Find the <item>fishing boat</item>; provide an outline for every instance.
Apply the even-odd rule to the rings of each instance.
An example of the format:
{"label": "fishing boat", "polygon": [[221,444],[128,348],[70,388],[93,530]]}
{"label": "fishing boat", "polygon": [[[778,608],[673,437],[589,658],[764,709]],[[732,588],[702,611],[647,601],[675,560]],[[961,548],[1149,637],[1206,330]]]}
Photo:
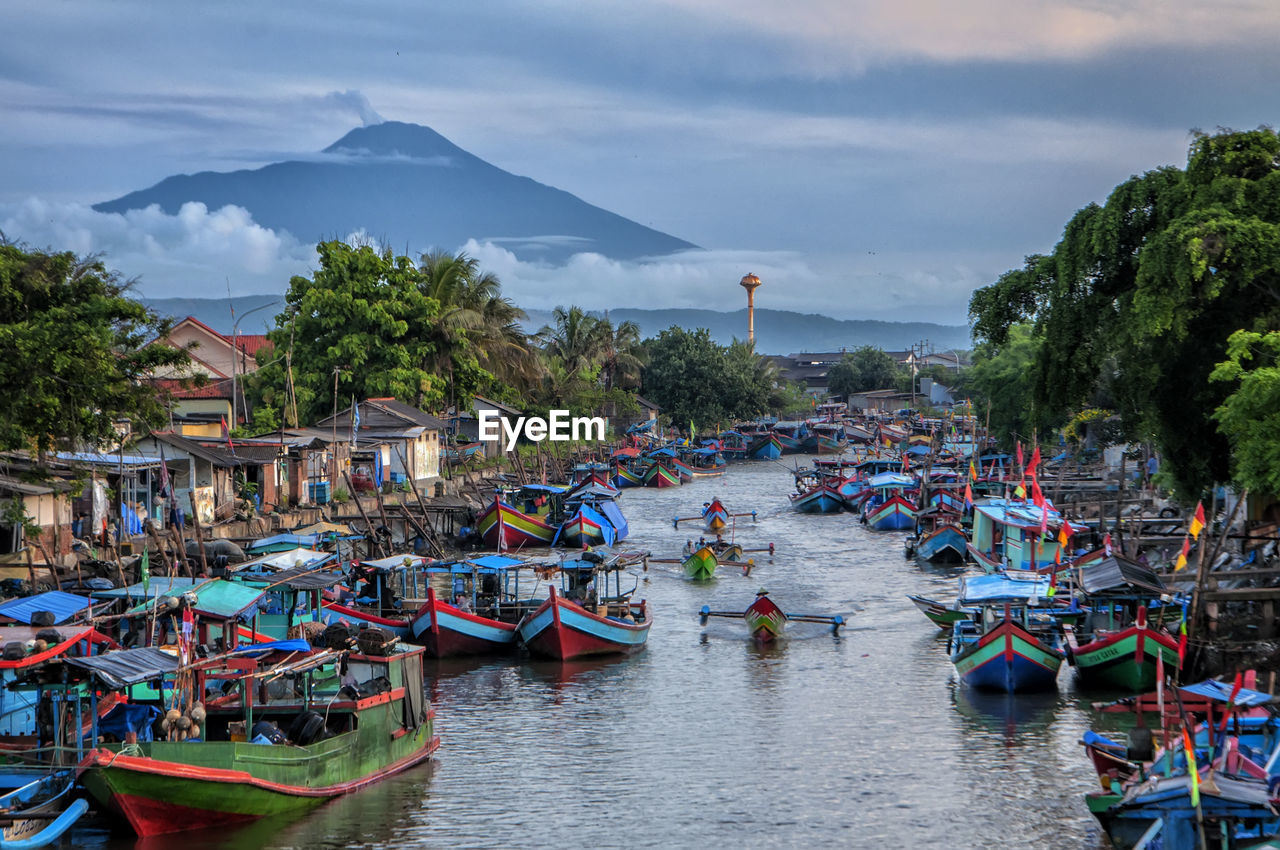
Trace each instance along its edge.
{"label": "fishing boat", "polygon": [[442,577],[448,582],[450,595],[442,599],[434,585],[428,584],[426,601],[414,615],[411,624],[412,639],[424,647],[427,657],[436,658],[509,654],[517,649],[516,625],[525,614],[537,607],[541,601],[520,598],[520,569],[526,565],[518,559],[497,555],[480,557],[433,565],[427,568],[429,578]]}
{"label": "fishing boat", "polygon": [[[518,623],[519,638],[532,655],[562,661],[594,656],[632,653],[644,648],[652,621],[645,601],[634,602],[631,598],[638,584],[624,593],[621,588],[622,561],[614,557],[606,562],[588,560],[563,562],[558,568],[562,582],[560,592],[553,584],[545,602]],[[609,576],[613,577],[613,594],[609,593]]]}
{"label": "fishing boat", "polygon": [[682,478],[673,466],[674,458],[666,460],[654,459],[645,474],[644,485],[648,487],[664,488],[681,486]]}
{"label": "fishing boat", "polygon": [[920,513],[917,517],[916,535],[908,539],[906,546],[908,556],[932,563],[963,563],[967,553],[967,538],[961,524],[960,514],[933,508]]}
{"label": "fishing boat", "polygon": [[980,607],[981,617],[954,622],[949,643],[949,652],[960,679],[965,685],[986,690],[1017,692],[1053,689],[1065,655],[1053,616],[1038,609],[1052,604],[1053,591],[1049,581],[1034,575],[1016,578],[1003,576],[969,576],[961,579],[960,607]]}
{"label": "fishing boat", "polygon": [[[1169,591],[1157,575],[1144,565],[1118,557],[1111,558],[1079,569],[1079,583],[1090,610],[1079,627],[1064,626],[1068,660],[1075,668],[1082,684],[1126,689],[1132,692],[1145,691],[1155,686],[1159,665],[1172,672],[1179,668],[1178,642],[1161,623],[1151,623],[1148,601],[1169,598]],[[1171,610],[1181,614],[1180,606],[1158,608],[1161,613]]]}
{"label": "fishing boat", "polygon": [[751,604],[742,612],[713,611],[706,605],[699,612],[701,624],[705,625],[710,617],[738,618],[745,621],[750,635],[753,640],[760,643],[771,643],[781,638],[789,621],[819,623],[832,626],[832,631],[837,632],[844,623],[843,615],[789,614],[784,612],[770,599],[766,590],[760,589]]}
{"label": "fishing boat", "polygon": [[[105,809],[123,818],[140,837],[236,824],[268,816],[300,813],[335,797],[356,791],[430,758],[440,743],[433,731],[433,713],[425,698],[421,647],[381,656],[346,650],[315,650],[305,641],[290,641],[249,650],[180,666],[177,658],[150,647],[67,661],[69,669],[105,690],[126,692],[137,684],[163,678],[170,686],[179,716],[174,739],[100,744],[80,762],[82,784]],[[221,695],[199,705],[196,699],[214,693]]]}
{"label": "fishing boat", "polygon": [[714,574],[719,562],[717,556],[709,546],[702,546],[686,556],[682,563],[682,567],[689,578],[695,580],[708,580],[714,577]]}
{"label": "fishing boat", "polygon": [[871,495],[862,504],[862,521],[874,530],[907,530],[915,527],[917,510],[912,493],[917,483],[914,477],[906,474],[889,472],[872,476],[867,483]]}
{"label": "fishing boat", "polygon": [[980,608],[951,606],[917,595],[908,595],[909,600],[932,622],[941,629],[950,630],[956,622],[963,620],[972,620],[981,615]]}
{"label": "fishing boat", "polygon": [[495,494],[494,501],[477,520],[477,526],[484,543],[499,550],[516,550],[528,547],[549,546],[559,525],[555,517],[555,506],[564,489],[547,485],[525,485],[517,495],[523,503],[523,510],[504,500],[501,493]]}
{"label": "fishing boat", "polygon": [[774,436],[782,448],[782,454],[803,453],[805,440],[808,435],[808,430],[803,422],[789,421],[779,421],[773,427]]}
{"label": "fishing boat", "polygon": [[616,502],[607,499],[585,500],[570,506],[572,512],[557,531],[552,541],[552,546],[611,546],[625,538],[628,532],[628,524]]}
{"label": "fishing boat", "polygon": [[87,812],[89,805],[87,800],[75,797],[76,773],[75,769],[61,769],[49,772],[0,797],[0,850],[34,850],[57,842]]}
{"label": "fishing boat", "polygon": [[749,459],[758,460],[776,460],[781,457],[783,450],[781,442],[775,434],[771,432],[759,436],[747,447],[746,454]]}

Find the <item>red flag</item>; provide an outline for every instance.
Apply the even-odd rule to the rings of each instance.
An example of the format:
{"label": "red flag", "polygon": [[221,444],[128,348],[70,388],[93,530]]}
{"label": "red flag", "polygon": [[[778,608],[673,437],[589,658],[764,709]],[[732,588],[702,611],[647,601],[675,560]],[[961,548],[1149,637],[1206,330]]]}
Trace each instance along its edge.
{"label": "red flag", "polygon": [[1109,532],[1104,535],[1103,542],[1106,557],[1111,557],[1112,553],[1112,542],[1110,533]]}
{"label": "red flag", "polygon": [[1035,478],[1033,477],[1031,482],[1033,503],[1037,506],[1044,508],[1047,504],[1040,486]]}
{"label": "red flag", "polygon": [[1023,450],[1020,441],[1016,444],[1016,459],[1020,470],[1024,468]]}
{"label": "red flag", "polygon": [[966,482],[966,487],[964,493],[964,506],[965,510],[969,510],[973,505],[972,489],[970,484]]}
{"label": "red flag", "polygon": [[1186,567],[1190,550],[1190,537],[1186,536],[1180,551],[1176,559],[1174,568],[1175,572],[1180,570]]}
{"label": "red flag", "polygon": [[1039,446],[1037,445],[1033,448],[1033,452],[1027,467],[1026,474],[1034,480],[1036,475],[1036,471],[1041,459]]}
{"label": "red flag", "polygon": [[226,442],[230,450],[234,453],[234,446],[231,437],[227,421],[225,416],[220,417],[221,435]]}
{"label": "red flag", "polygon": [[1178,652],[1179,668],[1183,667],[1183,662],[1185,657],[1187,645],[1187,634],[1185,612],[1179,630],[1179,639]]}

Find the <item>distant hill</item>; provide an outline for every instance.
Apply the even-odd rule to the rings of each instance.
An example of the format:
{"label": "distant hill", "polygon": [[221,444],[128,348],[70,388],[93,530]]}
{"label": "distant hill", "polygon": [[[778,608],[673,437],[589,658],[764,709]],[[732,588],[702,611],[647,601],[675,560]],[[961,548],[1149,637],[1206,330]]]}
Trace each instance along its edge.
{"label": "distant hill", "polygon": [[98,212],[122,212],[154,205],[174,215],[186,201],[201,201],[211,209],[234,204],[248,209],[258,224],[290,233],[304,243],[340,238],[362,230],[371,238],[392,245],[395,251],[454,250],[472,238],[493,241],[526,260],[562,261],[572,254],[591,250],[619,260],[668,254],[697,246],[592,205],[571,194],[503,170],[463,150],[428,127],[400,122],[390,122],[354,129],[315,157],[272,164],[258,169],[171,176],[150,187],[93,206]]}
{"label": "distant hill", "polygon": [[[918,322],[893,322],[873,320],[842,320],[821,315],[757,308],[755,312],[756,351],[763,354],[788,354],[802,352],[830,352],[870,345],[885,350],[905,350],[914,344],[927,340],[936,352],[951,349],[967,350],[972,347],[968,327]],[[655,310],[625,308],[607,311],[612,322],[635,321],[644,337],[650,337],[673,325],[688,328],[706,328],[718,343],[727,344],[735,338],[745,339],[747,335],[747,312],[745,308],[731,312],[691,309],[659,309]],[[529,310],[525,328],[534,331],[552,323],[552,312]]]}
{"label": "distant hill", "polygon": [[[841,320],[821,315],[757,308],[755,320],[757,351],[763,354],[788,354],[802,352],[829,352],[869,345],[886,350],[904,350],[916,343],[927,341],[936,351],[971,348],[967,327],[917,322],[901,323],[871,320]],[[727,344],[735,337],[746,338],[746,308],[734,312],[688,309],[649,310],[624,308],[608,311],[612,322],[635,321],[644,337],[652,336],[673,325],[692,329],[706,327],[717,342]],[[169,298],[143,298],[144,302],[162,314],[182,318],[191,314],[222,333],[232,333],[233,325],[227,299]],[[283,296],[257,295],[234,298],[241,333],[261,333],[283,306]],[[552,311],[529,310],[524,326],[530,333],[552,322]]]}

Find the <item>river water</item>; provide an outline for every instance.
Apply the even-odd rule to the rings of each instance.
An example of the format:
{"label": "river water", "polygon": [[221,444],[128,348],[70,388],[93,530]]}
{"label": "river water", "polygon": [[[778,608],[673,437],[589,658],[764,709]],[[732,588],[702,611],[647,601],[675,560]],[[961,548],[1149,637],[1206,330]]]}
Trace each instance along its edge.
{"label": "river water", "polygon": [[[962,569],[925,568],[903,557],[902,534],[869,531],[851,515],[799,515],[789,509],[792,458],[732,465],[725,476],[666,490],[629,489],[620,502],[632,530],[625,546],[673,558],[700,525],[672,529],[672,517],[695,515],[715,495],[733,512],[757,510],[758,521],[738,520],[736,539],[748,547],[776,543],[776,556],[760,555],[750,577],[723,565],[709,584],[688,582],[677,564],[652,564],[646,574],[637,567],[638,597],[648,598],[655,618],[646,650],[629,658],[571,665],[486,661],[429,665],[427,685],[442,742],[436,761],[286,823],[262,822],[233,832],[189,834],[146,841],[147,850],[200,850],[204,848],[609,847],[786,847],[1107,848],[1081,797],[1097,783],[1077,741],[1094,720],[1087,696],[1075,692],[1073,673],[1063,666],[1059,693],[1013,697],[974,694],[956,683],[941,634],[905,597],[912,592],[950,601]],[[836,635],[822,625],[792,623],[784,641],[772,649],[753,646],[739,620],[699,622],[698,609],[742,610],[762,586],[785,611],[845,615],[849,624]],[[98,825],[77,830],[64,845],[116,849],[136,844]]]}

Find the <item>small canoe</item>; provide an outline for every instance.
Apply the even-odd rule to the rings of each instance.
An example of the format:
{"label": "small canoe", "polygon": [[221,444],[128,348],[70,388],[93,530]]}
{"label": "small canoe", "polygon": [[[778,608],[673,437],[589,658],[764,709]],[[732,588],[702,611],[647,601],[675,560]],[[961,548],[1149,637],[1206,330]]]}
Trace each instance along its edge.
{"label": "small canoe", "polygon": [[744,613],[743,617],[753,640],[765,643],[777,640],[785,629],[788,617],[766,594],[760,593]]}
{"label": "small canoe", "polygon": [[716,555],[709,546],[702,546],[685,558],[682,564],[687,576],[694,580],[708,580],[714,577],[714,574],[719,562]]}

